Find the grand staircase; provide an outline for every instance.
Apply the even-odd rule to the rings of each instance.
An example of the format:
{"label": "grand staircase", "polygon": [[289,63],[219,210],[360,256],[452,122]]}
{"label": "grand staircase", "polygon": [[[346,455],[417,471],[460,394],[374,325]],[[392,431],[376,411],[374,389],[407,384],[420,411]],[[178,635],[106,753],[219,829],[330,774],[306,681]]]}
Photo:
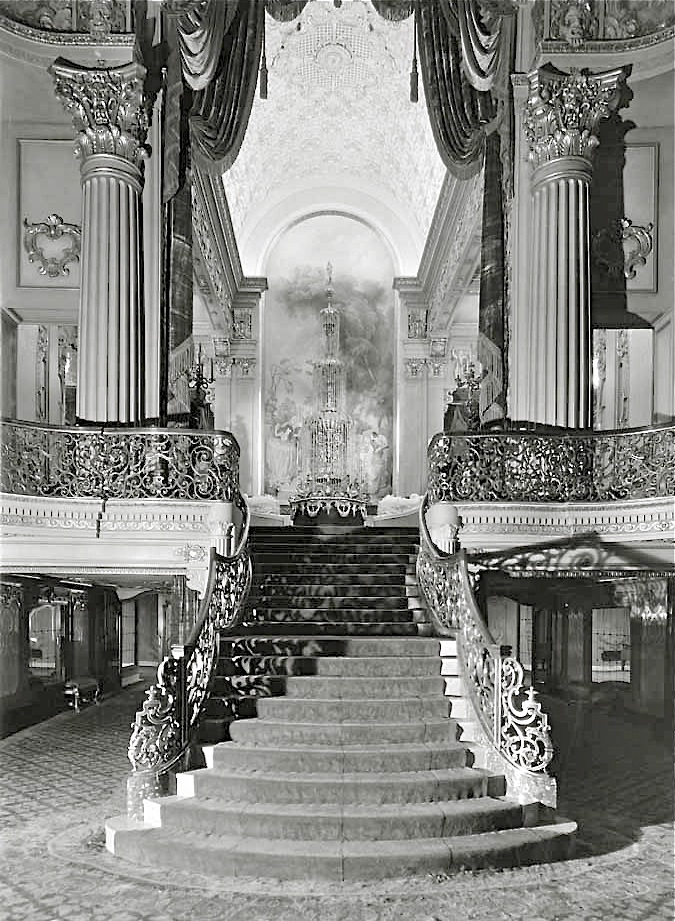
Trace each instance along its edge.
{"label": "grand staircase", "polygon": [[445,640],[442,661],[439,641],[433,638],[414,581],[415,529],[257,529],[251,539],[255,578],[249,602],[248,629],[237,636],[222,636],[218,673],[201,731],[206,767],[178,774],[176,795],[145,801],[144,824],[128,819],[108,822],[108,846],[115,854],[142,864],[185,869],[221,876],[244,876],[341,881],[525,864],[566,858],[571,852],[576,824],[553,819],[535,803],[518,803],[507,798],[504,776],[472,767],[472,751],[462,743],[462,721],[468,722],[467,702],[462,695],[454,642]]}

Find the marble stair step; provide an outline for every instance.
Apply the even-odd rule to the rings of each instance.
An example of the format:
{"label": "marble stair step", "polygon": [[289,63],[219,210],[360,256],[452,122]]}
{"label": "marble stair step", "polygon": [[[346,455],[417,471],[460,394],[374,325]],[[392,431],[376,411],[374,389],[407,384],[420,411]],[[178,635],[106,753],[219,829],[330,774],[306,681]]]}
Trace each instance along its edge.
{"label": "marble stair step", "polygon": [[368,579],[362,583],[346,581],[337,584],[333,578],[329,581],[319,577],[314,581],[305,580],[293,582],[274,580],[272,576],[264,576],[249,596],[249,604],[252,599],[265,598],[270,599],[279,598],[336,599],[355,598],[364,599],[366,603],[373,603],[382,598],[388,600],[401,597],[404,593],[406,588],[404,580],[398,582],[391,580],[386,583],[378,583]]}
{"label": "marble stair step", "polygon": [[389,677],[378,676],[374,677],[366,676],[349,677],[341,676],[328,677],[310,676],[290,676],[286,682],[286,697],[292,699],[311,699],[315,698],[344,700],[354,698],[364,700],[381,697],[391,700],[416,697],[443,698],[445,682],[441,676],[399,676]]}
{"label": "marble stair step", "polygon": [[323,594],[304,594],[298,593],[257,591],[248,598],[248,606],[264,611],[282,608],[294,609],[305,608],[316,610],[340,611],[354,609],[364,611],[385,611],[408,610],[408,599],[405,593],[405,587],[401,586],[400,591],[378,596],[371,596],[359,594],[347,594],[327,592]]}
{"label": "marble stair step", "polygon": [[448,673],[441,671],[442,666],[437,657],[407,656],[338,657],[325,655],[311,656],[296,656],[283,654],[274,655],[264,654],[260,655],[250,654],[219,658],[216,668],[216,680],[220,677],[256,677],[262,675],[276,676],[283,678],[287,676],[352,677],[378,678],[421,677],[441,676]]}
{"label": "marble stair step", "polygon": [[523,823],[523,808],[517,803],[490,797],[480,797],[475,799],[375,806],[360,805],[356,808],[341,804],[323,804],[308,808],[292,803],[257,804],[201,798],[172,796],[145,801],[144,821],[150,826],[174,829],[178,833],[196,831],[217,836],[226,828],[228,833],[248,837],[282,839],[287,841],[308,840],[378,841],[383,840],[425,839],[476,834],[491,830],[521,827]]}
{"label": "marble stair step", "polygon": [[297,745],[284,747],[277,745],[268,747],[229,742],[204,747],[204,754],[207,767],[223,767],[229,770],[258,771],[276,770],[283,772],[296,771],[300,765],[307,771],[323,773],[335,770],[369,772],[421,771],[466,766],[468,753],[460,742],[426,742],[390,744],[318,746]]}
{"label": "marble stair step", "polygon": [[331,722],[305,722],[265,719],[238,719],[229,724],[229,734],[232,740],[243,744],[266,747],[270,746],[325,745],[331,746],[350,745],[368,745],[414,743],[455,743],[458,735],[458,724],[453,718],[446,717],[411,720],[394,719],[390,722],[365,722],[357,720],[339,723]]}
{"label": "marble stair step", "polygon": [[443,641],[428,637],[400,637],[378,636],[347,637],[340,635],[332,635],[326,632],[319,636],[312,633],[298,634],[292,636],[278,631],[272,635],[253,632],[249,635],[221,636],[220,649],[222,655],[267,654],[299,652],[304,656],[340,658],[381,657],[438,657]]}
{"label": "marble stair step", "polygon": [[219,767],[179,773],[176,778],[176,792],[178,796],[217,798],[258,804],[265,803],[324,804],[387,804],[472,799],[489,795],[498,796],[504,793],[504,777],[479,769],[465,767],[409,772],[299,772],[260,771],[248,773]]}
{"label": "marble stair step", "polygon": [[138,866],[173,868],[196,874],[211,875],[220,879],[234,877],[334,881],[386,879],[414,874],[447,873],[490,867],[520,866],[570,858],[577,826],[572,822],[487,832],[479,835],[393,841],[292,841],[281,839],[218,835],[203,836],[198,832],[177,836],[174,829],[148,828],[142,823],[122,817],[106,822],[106,841],[108,849]]}
{"label": "marble stair step", "polygon": [[394,722],[404,720],[417,720],[442,718],[449,715],[448,701],[441,695],[431,697],[415,697],[391,699],[387,698],[378,699],[372,698],[332,699],[276,697],[261,698],[258,702],[258,715],[263,719],[303,722]]}
{"label": "marble stair step", "polygon": [[296,634],[305,636],[311,633],[318,638],[329,632],[335,635],[342,635],[346,638],[359,636],[372,637],[379,635],[383,637],[416,637],[418,633],[417,624],[409,618],[401,618],[396,622],[392,620],[374,621],[347,621],[339,622],[329,619],[322,620],[298,618],[297,622],[289,621],[268,621],[256,622],[255,627],[257,634],[277,635],[281,624],[288,635]]}

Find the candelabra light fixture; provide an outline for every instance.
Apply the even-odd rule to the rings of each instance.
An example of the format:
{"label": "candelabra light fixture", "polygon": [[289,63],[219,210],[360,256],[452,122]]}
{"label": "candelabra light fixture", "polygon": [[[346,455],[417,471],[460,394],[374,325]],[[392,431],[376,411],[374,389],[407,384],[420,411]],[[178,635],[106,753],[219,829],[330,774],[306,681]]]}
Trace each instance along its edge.
{"label": "candelabra light fixture", "polygon": [[214,374],[213,359],[210,359],[209,374],[205,372],[205,364],[202,354],[202,347],[201,342],[198,347],[197,360],[186,371],[188,386],[191,392],[190,403],[190,427],[198,429],[213,429],[213,419],[210,406],[213,402],[214,396],[213,384],[215,379]]}

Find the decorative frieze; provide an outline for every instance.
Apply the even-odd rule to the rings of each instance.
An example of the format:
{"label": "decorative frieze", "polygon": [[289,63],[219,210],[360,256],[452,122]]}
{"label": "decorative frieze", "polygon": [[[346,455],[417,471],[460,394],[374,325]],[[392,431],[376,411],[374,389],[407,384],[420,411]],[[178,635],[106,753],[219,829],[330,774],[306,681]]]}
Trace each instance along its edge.
{"label": "decorative frieze", "polygon": [[83,67],[60,58],[48,69],[54,80],[55,92],[70,116],[77,131],[75,153],[81,161],[98,154],[122,158],[140,170],[149,152],[145,145],[149,123],[149,104],[144,92],[145,69],[138,61],[116,68],[103,69]]}

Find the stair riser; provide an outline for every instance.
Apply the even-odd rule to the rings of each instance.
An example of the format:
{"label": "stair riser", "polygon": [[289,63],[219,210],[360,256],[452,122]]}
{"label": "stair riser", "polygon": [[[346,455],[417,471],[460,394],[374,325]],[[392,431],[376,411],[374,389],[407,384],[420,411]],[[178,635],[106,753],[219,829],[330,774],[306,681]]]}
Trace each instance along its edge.
{"label": "stair riser", "polygon": [[375,747],[371,750],[332,752],[323,752],[319,749],[311,750],[304,749],[299,753],[291,750],[244,748],[233,746],[214,748],[213,766],[230,771],[268,771],[291,772],[303,771],[324,773],[339,770],[350,772],[381,772],[444,770],[449,768],[464,767],[466,763],[466,750],[460,746],[450,747],[446,749],[393,752],[389,751],[381,752]]}
{"label": "stair riser", "polygon": [[230,737],[235,741],[250,745],[270,746],[307,745],[366,745],[455,741],[457,737],[457,724],[452,720],[443,720],[394,724],[329,724],[275,723],[271,721],[249,720],[238,720],[230,724]]}
{"label": "stair riser", "polygon": [[342,677],[328,678],[312,676],[310,677],[289,677],[286,682],[286,697],[293,699],[330,698],[337,699],[358,699],[383,697],[391,700],[409,697],[443,697],[444,681],[441,677]]}
{"label": "stair riser", "polygon": [[177,775],[177,795],[182,796],[191,795],[222,798],[239,802],[262,804],[336,804],[369,805],[425,803],[443,800],[473,799],[487,795],[487,777],[478,774],[466,779],[440,779],[423,772],[420,777],[409,781],[399,778],[383,781],[379,775],[370,782],[351,782],[343,779],[332,781],[316,780],[317,774],[312,777],[299,775],[291,780],[267,779],[261,775],[239,776],[205,770],[193,775]]}
{"label": "stair riser", "polygon": [[404,698],[393,700],[309,700],[285,698],[265,698],[258,701],[258,714],[262,719],[279,720],[294,722],[340,723],[345,721],[394,723],[398,721],[442,718],[449,715],[448,700],[440,696],[436,698],[420,698],[416,699]]}

